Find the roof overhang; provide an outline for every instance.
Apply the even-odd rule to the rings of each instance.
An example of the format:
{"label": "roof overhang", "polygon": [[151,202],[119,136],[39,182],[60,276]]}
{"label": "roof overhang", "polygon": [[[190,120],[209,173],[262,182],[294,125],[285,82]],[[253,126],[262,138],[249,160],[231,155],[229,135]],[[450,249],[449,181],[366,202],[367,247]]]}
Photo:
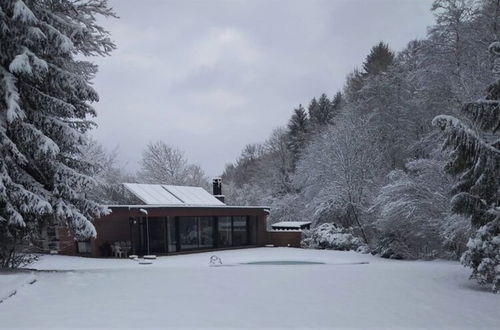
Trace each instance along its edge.
{"label": "roof overhang", "polygon": [[158,205],[106,205],[106,207],[113,209],[138,209],[169,208],[182,208],[205,209],[255,209],[270,210],[270,207],[264,206],[242,206],[220,205],[191,205],[181,204],[175,205],[171,204],[165,205]]}

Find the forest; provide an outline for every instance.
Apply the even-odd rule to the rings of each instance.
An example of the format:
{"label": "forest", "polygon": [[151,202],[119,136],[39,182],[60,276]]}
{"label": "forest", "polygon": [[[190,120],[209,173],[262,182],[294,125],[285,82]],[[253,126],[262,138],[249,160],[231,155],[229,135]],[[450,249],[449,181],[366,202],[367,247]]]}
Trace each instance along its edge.
{"label": "forest", "polygon": [[277,128],[265,142],[247,145],[234,164],[227,165],[223,174],[228,202],[235,204],[267,205],[271,207],[270,222],[287,221],[312,221],[314,227],[302,242],[305,247],[344,249],[358,249],[378,254],[382,257],[404,259],[462,258],[462,263],[474,269],[473,276],[480,281],[494,283],[496,290],[500,284],[499,262],[500,151],[500,112],[498,106],[498,80],[499,1],[436,1],[432,8],[436,23],[429,27],[427,38],[420,40],[411,40],[403,50],[396,52],[383,42],[376,43],[362,63],[349,74],[341,91],[328,91],[311,99],[307,105],[296,105],[286,126]]}

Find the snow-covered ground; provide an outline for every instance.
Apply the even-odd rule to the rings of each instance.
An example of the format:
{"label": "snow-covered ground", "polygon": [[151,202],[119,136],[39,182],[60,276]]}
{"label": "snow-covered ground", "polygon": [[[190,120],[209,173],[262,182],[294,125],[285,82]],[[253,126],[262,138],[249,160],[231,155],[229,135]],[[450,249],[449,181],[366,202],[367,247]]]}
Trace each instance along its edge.
{"label": "snow-covered ground", "polygon": [[[468,279],[469,271],[455,262],[439,261],[394,261],[352,252],[309,250],[286,248],[260,248],[216,252],[225,266],[209,267],[209,258],[215,253],[206,253],[158,258],[152,265],[140,265],[133,260],[98,259],[58,256],[45,256],[34,266],[39,270],[62,270],[58,272],[38,272],[34,274],[0,275],[1,292],[8,291],[7,286],[16,286],[17,293],[0,304],[0,329],[23,328],[68,329],[87,328],[156,328],[160,329],[201,328],[225,329],[250,328],[264,329],[269,328],[350,328],[379,329],[398,328],[436,328],[500,329],[500,296],[481,289]],[[246,265],[241,263],[276,260],[315,261],[326,264],[295,265]],[[37,283],[25,285],[28,276],[36,277]]]}
{"label": "snow-covered ground", "polygon": [[32,273],[17,273],[9,272],[7,273],[0,273],[0,303],[8,299],[12,296],[16,294],[18,290],[19,290],[26,285],[35,284],[36,276]]}

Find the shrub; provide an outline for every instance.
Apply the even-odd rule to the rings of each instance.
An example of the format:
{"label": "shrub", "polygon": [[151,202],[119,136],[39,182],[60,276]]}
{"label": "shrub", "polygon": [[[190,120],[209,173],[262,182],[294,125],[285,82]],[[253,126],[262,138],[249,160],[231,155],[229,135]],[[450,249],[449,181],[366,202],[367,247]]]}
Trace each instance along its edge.
{"label": "shrub", "polygon": [[30,238],[27,230],[9,227],[3,223],[0,223],[0,268],[13,268],[24,267],[30,264],[37,259],[37,255],[33,253],[35,247],[29,244]]}
{"label": "shrub", "polygon": [[323,249],[340,250],[344,251],[351,250],[357,250],[361,252],[367,252],[367,247],[361,238],[354,236],[351,228],[343,228],[331,223],[325,223],[311,230],[304,232],[301,244],[303,248]]}
{"label": "shrub", "polygon": [[467,246],[468,250],[463,255],[461,259],[462,264],[473,269],[471,277],[477,280],[481,285],[490,284],[494,292],[500,292],[500,217],[479,228],[473,237],[468,241]]}

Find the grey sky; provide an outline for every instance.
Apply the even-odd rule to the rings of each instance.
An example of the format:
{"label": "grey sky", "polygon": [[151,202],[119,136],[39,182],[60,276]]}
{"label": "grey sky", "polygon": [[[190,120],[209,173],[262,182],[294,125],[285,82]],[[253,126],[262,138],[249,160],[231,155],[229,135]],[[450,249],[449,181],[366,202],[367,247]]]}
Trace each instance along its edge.
{"label": "grey sky", "polygon": [[233,162],[246,144],[264,141],[277,126],[285,125],[294,107],[324,92],[331,96],[342,87],[346,76],[354,67],[359,66],[371,47],[380,40],[385,41],[395,50],[401,50],[411,39],[425,37],[427,25],[432,24],[431,0],[253,1],[217,1],[115,0],[110,2],[121,19],[107,20],[102,24],[109,29],[118,48],[110,57],[96,60],[101,69],[94,83],[102,100],[97,104],[99,128],[92,134],[108,148],[119,147],[120,159],[129,171],[136,171],[142,150],[149,141],[162,140],[185,151],[189,160],[202,166],[209,176],[220,175],[226,163]]}

